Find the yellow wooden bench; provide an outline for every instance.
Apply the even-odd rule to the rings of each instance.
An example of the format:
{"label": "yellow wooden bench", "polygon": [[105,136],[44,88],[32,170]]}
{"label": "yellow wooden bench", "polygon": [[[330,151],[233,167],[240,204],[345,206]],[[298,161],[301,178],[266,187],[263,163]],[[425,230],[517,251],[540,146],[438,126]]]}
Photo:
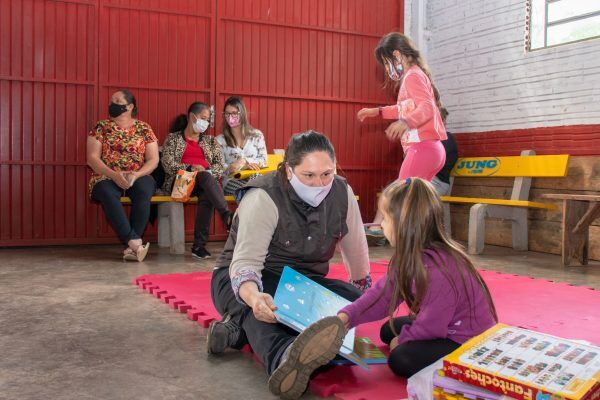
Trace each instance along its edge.
{"label": "yellow wooden bench", "polygon": [[547,155],[537,156],[533,150],[523,150],[520,156],[459,158],[451,172],[450,192],[455,178],[466,177],[472,178],[491,177],[510,177],[515,178],[510,199],[476,198],[449,196],[441,196],[444,203],[444,216],[446,229],[450,234],[451,228],[449,204],[471,204],[469,220],[468,245],[468,253],[473,254],[479,254],[483,251],[485,235],[485,218],[489,217],[510,220],[512,224],[512,238],[513,248],[517,250],[528,250],[528,208],[552,210],[556,208],[555,204],[529,201],[529,194],[532,178],[566,177],[569,155]]}
{"label": "yellow wooden bench", "polygon": [[[170,247],[170,254],[185,254],[185,223],[183,203],[175,202],[167,195],[156,195],[151,198],[151,204],[158,204],[158,243],[159,247]],[[240,179],[245,179],[257,173],[264,174],[275,171],[279,163],[283,161],[283,154],[267,154],[267,167],[257,171],[253,170],[243,170],[231,176]],[[121,204],[131,204],[130,197],[121,197]],[[196,204],[198,200],[197,197],[192,197],[184,204]],[[235,203],[234,197],[229,195],[224,198],[229,203]]]}
{"label": "yellow wooden bench", "polygon": [[[170,196],[166,195],[156,195],[151,198],[151,204],[158,204],[158,243],[159,247],[170,247],[170,254],[185,254],[185,222],[183,204],[197,204],[198,197],[191,197],[187,203],[174,202]],[[260,170],[245,170],[231,176],[238,179],[245,179],[257,173],[264,174],[275,171],[279,163],[283,161],[283,154],[267,154],[267,167]],[[130,197],[120,197],[121,204],[131,204]],[[229,195],[224,198],[230,204],[235,203],[234,196]]]}
{"label": "yellow wooden bench", "polygon": [[[171,196],[161,195],[156,195],[151,198],[151,204],[158,204],[162,203],[173,202]],[[131,205],[131,199],[128,197],[121,197],[120,201],[123,204]],[[228,195],[224,199],[229,203],[234,203],[235,201],[234,196]],[[189,201],[185,204],[193,204],[197,203],[198,197],[191,197]]]}
{"label": "yellow wooden bench", "polygon": [[[185,229],[184,204],[197,204],[198,197],[191,197],[189,201],[185,203],[177,202],[173,201],[171,196],[161,195],[156,195],[151,198],[151,204],[158,204],[158,247],[169,247],[171,254],[185,254]],[[120,202],[127,205],[131,204],[131,199],[128,197],[121,197]],[[234,196],[225,196],[225,200],[229,203],[235,203]]]}

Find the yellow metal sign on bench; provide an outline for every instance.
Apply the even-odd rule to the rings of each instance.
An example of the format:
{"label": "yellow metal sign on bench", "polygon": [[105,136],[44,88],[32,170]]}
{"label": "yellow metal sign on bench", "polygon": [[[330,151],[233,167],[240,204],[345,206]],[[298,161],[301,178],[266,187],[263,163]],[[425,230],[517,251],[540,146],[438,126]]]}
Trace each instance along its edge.
{"label": "yellow metal sign on bench", "polygon": [[481,157],[459,158],[450,175],[457,177],[562,177],[566,176],[569,155],[542,155],[540,156],[515,156],[493,157]]}

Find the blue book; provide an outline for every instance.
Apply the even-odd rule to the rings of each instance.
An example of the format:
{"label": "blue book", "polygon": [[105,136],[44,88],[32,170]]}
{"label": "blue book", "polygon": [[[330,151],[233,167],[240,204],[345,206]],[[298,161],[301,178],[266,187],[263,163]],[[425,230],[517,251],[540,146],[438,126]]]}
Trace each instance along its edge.
{"label": "blue book", "polygon": [[[337,315],[338,311],[351,302],[294,270],[295,269],[285,266],[275,294],[274,302],[278,309],[274,312],[277,320],[297,331],[301,332],[313,323],[325,317]],[[347,334],[340,349],[339,354],[346,359],[368,370],[368,364],[381,364],[387,362],[385,355],[366,338],[355,338],[355,330],[353,327]],[[360,348],[364,354],[359,355],[355,350],[355,340]],[[339,360],[333,363],[340,363]]]}

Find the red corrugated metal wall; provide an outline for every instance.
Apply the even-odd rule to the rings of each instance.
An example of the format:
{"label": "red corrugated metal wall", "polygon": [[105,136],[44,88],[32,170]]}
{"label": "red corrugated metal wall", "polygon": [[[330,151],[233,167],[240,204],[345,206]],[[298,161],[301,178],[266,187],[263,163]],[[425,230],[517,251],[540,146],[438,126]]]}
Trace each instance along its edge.
{"label": "red corrugated metal wall", "polygon": [[[85,164],[86,134],[98,118],[105,118],[109,94],[121,86],[131,89],[138,99],[139,118],[150,123],[162,143],[168,131],[169,121],[195,100],[216,104],[218,118],[225,98],[232,94],[242,94],[248,106],[251,123],[265,133],[269,150],[284,147],[292,133],[314,128],[331,136],[336,148],[341,168],[360,197],[364,218],[372,217],[376,191],[396,175],[400,158],[398,148],[385,140],[380,123],[359,124],[354,115],[359,108],[371,104],[386,104],[394,99],[381,89],[382,75],[371,53],[380,36],[389,31],[402,28],[402,2],[397,0],[373,1],[361,0],[261,0],[247,1],[221,0],[1,0],[0,13],[0,245],[70,244],[112,242],[116,240],[99,207],[90,202],[86,193],[89,170]],[[186,206],[186,225],[189,233],[193,228],[194,206]],[[213,238],[224,238],[222,226],[216,223]],[[154,236],[155,228],[149,228],[148,237]]]}

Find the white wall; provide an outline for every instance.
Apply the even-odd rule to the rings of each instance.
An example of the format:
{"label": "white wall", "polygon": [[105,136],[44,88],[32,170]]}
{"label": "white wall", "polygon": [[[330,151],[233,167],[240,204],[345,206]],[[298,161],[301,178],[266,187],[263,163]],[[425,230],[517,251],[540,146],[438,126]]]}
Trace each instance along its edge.
{"label": "white wall", "polygon": [[406,33],[417,41],[422,53],[426,56],[444,103],[450,112],[448,127],[452,132],[475,132],[507,129],[600,123],[600,39],[596,39],[528,52],[524,44],[526,9],[526,0],[406,0]]}

